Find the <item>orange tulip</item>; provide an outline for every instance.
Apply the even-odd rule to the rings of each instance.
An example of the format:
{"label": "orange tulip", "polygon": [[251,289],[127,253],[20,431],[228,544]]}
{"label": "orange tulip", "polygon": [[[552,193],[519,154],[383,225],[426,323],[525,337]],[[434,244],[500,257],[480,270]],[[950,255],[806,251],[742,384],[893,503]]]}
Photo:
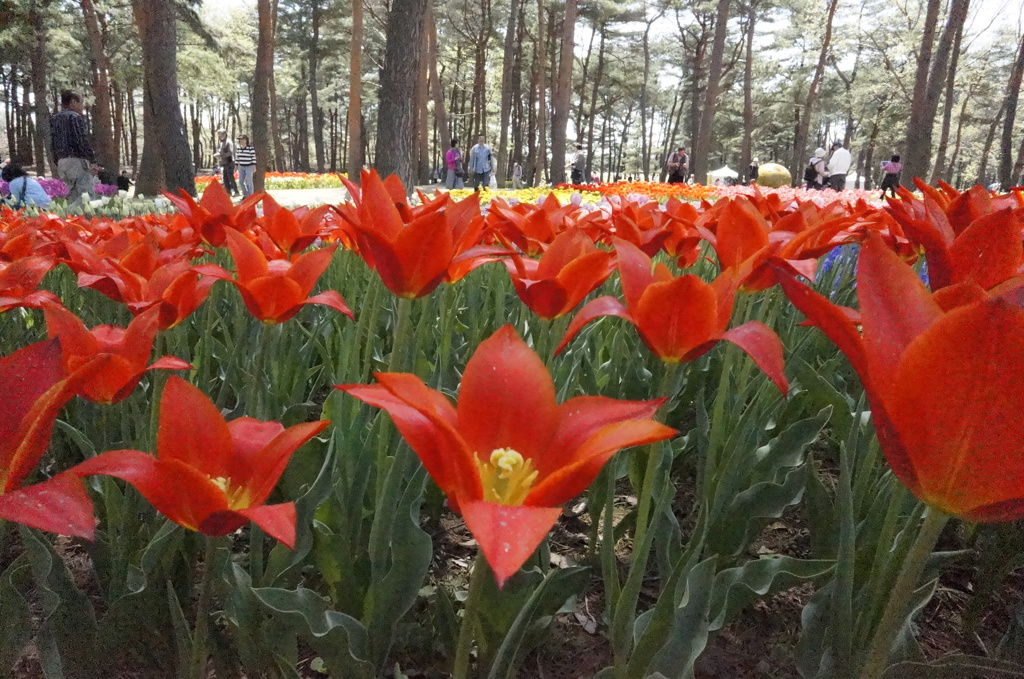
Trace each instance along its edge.
{"label": "orange tulip", "polygon": [[160,407],[156,457],[137,450],[108,451],[88,460],[73,469],[78,476],[105,475],[119,478],[131,484],[159,511],[173,521],[191,530],[214,536],[228,535],[251,520],[273,537],[292,549],[295,543],[296,510],[293,502],[270,505],[266,502],[294,452],[328,425],[327,421],[304,423],[286,429],[278,422],[265,422],[245,417],[226,422],[215,404],[199,390],[179,378],[171,377],[165,386]]}
{"label": "orange tulip", "polygon": [[524,258],[516,254],[505,261],[518,297],[536,314],[543,319],[549,320],[560,317],[573,309],[591,292],[603,283],[614,269],[612,253],[598,249],[580,229],[563,231],[552,242],[539,261]]}
{"label": "orange tulip", "polygon": [[1024,310],[1000,298],[987,297],[945,312],[911,269],[876,236],[871,236],[861,251],[858,269],[858,291],[863,337],[845,312],[786,273],[778,277],[789,299],[844,352],[859,375],[867,393],[879,442],[893,472],[917,497],[945,513],[976,521],[1008,521],[1024,517]]}
{"label": "orange tulip", "polygon": [[256,245],[240,232],[230,230],[226,235],[228,247],[235,261],[238,276],[235,280],[227,271],[216,265],[201,265],[194,269],[202,274],[229,281],[237,287],[247,308],[254,317],[267,324],[282,323],[292,318],[305,304],[321,304],[332,308],[353,319],[353,314],[337,291],[329,290],[311,297],[311,291],[332,260],[336,246],[311,251],[298,256],[293,263],[286,259],[269,259]]}
{"label": "orange tulip", "polygon": [[226,230],[245,230],[252,224],[256,217],[255,206],[264,196],[264,192],[258,192],[245,198],[238,206],[234,205],[229,194],[218,181],[212,181],[205,189],[198,203],[181,189],[177,195],[166,192],[162,194],[176,206],[194,230],[199,233],[204,241],[218,248],[224,244]]}
{"label": "orange tulip", "polygon": [[416,376],[403,373],[378,373],[376,385],[337,385],[341,389],[371,405],[385,409],[456,511],[461,513],[501,585],[518,570],[546,536],[560,514],[559,506],[584,490],[618,449],[668,439],[677,432],[651,419],[664,400],[626,401],[584,395],[556,405],[554,385],[540,358],[507,325],[480,344],[465,368],[456,407],[440,392],[430,389]]}
{"label": "orange tulip", "polygon": [[157,329],[159,309],[153,308],[134,318],[127,328],[105,325],[97,326],[90,331],[79,318],[59,304],[49,303],[43,307],[49,338],[61,338],[62,359],[66,371],[71,374],[88,364],[98,361],[105,362],[105,368],[82,381],[78,388],[79,395],[91,401],[108,404],[122,401],[135,389],[145,371],[157,369],[191,369],[191,364],[172,356],[164,356],[147,367]]}
{"label": "orange tulip", "polygon": [[45,302],[56,302],[57,298],[52,293],[38,288],[46,274],[53,268],[54,262],[49,258],[41,256],[31,256],[9,263],[0,261],[0,313],[16,307],[40,308]]}
{"label": "orange tulip", "polygon": [[730,341],[747,353],[784,394],[789,389],[785,375],[781,341],[776,334],[762,322],[750,321],[729,330],[737,286],[751,265],[728,269],[709,285],[693,274],[675,277],[663,263],[656,264],[635,245],[616,239],[615,245],[626,304],[613,297],[605,296],[589,302],[573,318],[556,352],[560,352],[586,324],[603,316],[617,316],[632,323],[646,346],[665,362],[688,362],[700,357],[722,340]]}

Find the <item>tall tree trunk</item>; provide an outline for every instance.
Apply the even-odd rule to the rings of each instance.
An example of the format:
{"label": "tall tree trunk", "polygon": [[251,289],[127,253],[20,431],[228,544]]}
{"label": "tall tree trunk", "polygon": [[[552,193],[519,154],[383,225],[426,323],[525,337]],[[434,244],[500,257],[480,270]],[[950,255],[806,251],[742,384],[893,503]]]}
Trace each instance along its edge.
{"label": "tall tree trunk", "polygon": [[113,169],[118,168],[120,161],[116,139],[113,134],[109,79],[110,63],[105,51],[104,42],[94,5],[92,0],[80,0],[91,50],[93,73],[93,132],[94,150],[100,163]]}
{"label": "tall tree trunk", "polygon": [[443,154],[449,147],[452,135],[450,131],[443,90],[437,67],[438,55],[437,30],[431,3],[428,2],[427,8],[426,25],[427,48],[426,61],[429,69],[430,89],[434,105],[434,112],[435,128]]}
{"label": "tall tree trunk", "polygon": [[962,135],[964,125],[967,121],[967,116],[966,111],[974,90],[972,85],[964,96],[959,115],[953,150],[950,159],[944,178],[947,182],[952,183],[953,179],[952,173],[957,165],[961,149]]}
{"label": "tall tree trunk", "polygon": [[498,182],[505,182],[508,168],[508,136],[512,104],[512,98],[513,84],[512,79],[515,54],[521,49],[517,42],[519,11],[521,0],[511,0],[509,16],[509,22],[505,35],[504,44],[499,121],[499,141],[497,151],[497,163],[496,174]]}
{"label": "tall tree trunk", "polygon": [[[50,0],[32,0],[28,17],[34,33],[34,40],[31,58],[32,74],[32,84],[36,125],[35,148],[36,171],[39,176],[46,175],[47,159],[50,159],[51,174],[55,174],[53,161],[50,155],[51,140],[50,129],[50,114],[47,105],[46,87],[47,41],[47,19],[44,15],[50,4]],[[13,155],[15,150],[11,148],[9,152]]]}
{"label": "tall tree trunk", "polygon": [[156,145],[164,172],[165,187],[173,192],[181,188],[190,194],[195,194],[194,172],[179,105],[176,57],[176,17],[173,0],[132,0],[133,13],[139,30],[145,81],[144,88],[152,103],[154,136],[146,136],[145,146]]}
{"label": "tall tree trunk", "polygon": [[197,104],[194,102],[189,106],[192,130],[193,158],[193,164],[197,169],[203,166],[202,158],[201,129],[201,123],[200,116]]}
{"label": "tall tree trunk", "polygon": [[946,175],[946,156],[950,132],[952,111],[955,95],[955,84],[963,33],[963,24],[961,24],[955,34],[946,78],[943,108],[942,124],[934,169],[929,183],[934,185]]}
{"label": "tall tree trunk", "polygon": [[538,184],[548,175],[547,132],[547,99],[548,75],[546,55],[548,50],[547,38],[550,26],[545,23],[545,13],[544,0],[537,0],[538,16],[538,34],[536,46],[535,59],[538,76],[537,123],[537,166],[536,175],[530,174],[532,184]]}
{"label": "tall tree trunk", "polygon": [[838,4],[838,0],[829,0],[826,23],[819,57],[797,126],[794,143],[793,155],[790,165],[792,176],[797,183],[802,175],[802,169],[806,161],[807,142],[811,118],[823,76],[826,62],[829,52],[834,18]]}
{"label": "tall tree trunk", "polygon": [[935,34],[942,0],[928,0],[917,60],[916,69],[905,143],[904,145],[902,183],[907,188],[914,189],[913,178],[918,175],[923,176],[928,164],[928,151],[920,151],[923,121],[925,116],[929,69],[935,40]]}
{"label": "tall tree trunk", "polygon": [[699,181],[704,181],[708,167],[709,158],[712,142],[714,117],[716,112],[723,68],[725,41],[727,34],[730,0],[718,0],[714,38],[708,72],[708,80],[698,136],[691,154],[691,170]]}
{"label": "tall tree trunk", "polygon": [[754,122],[754,115],[752,99],[752,77],[753,43],[757,16],[755,0],[748,0],[746,33],[745,38],[745,51],[743,85],[743,114],[744,124],[741,145],[740,174],[751,181],[751,177],[747,176],[752,158],[752,141]]}
{"label": "tall tree trunk", "polygon": [[158,144],[144,141],[154,139],[158,135],[153,104],[148,88],[143,87],[143,136],[144,140],[140,161],[139,159],[135,191],[135,196],[156,196],[165,185],[164,169],[162,163]]}
{"label": "tall tree trunk", "polygon": [[320,58],[320,28],[322,13],[321,5],[319,0],[312,0],[311,15],[311,27],[310,46],[308,58],[308,66],[309,72],[308,87],[310,99],[310,106],[313,123],[313,133],[317,173],[323,173],[325,169],[324,134],[324,113],[319,104],[317,75]]}
{"label": "tall tree trunk", "polygon": [[[296,93],[295,117],[296,125],[295,152],[295,164],[298,171],[307,173],[311,171],[309,153],[309,118],[307,110],[306,91],[304,87],[299,87]],[[305,81],[305,65],[301,65],[300,74]]]}
{"label": "tall tree trunk", "polygon": [[375,153],[377,170],[383,175],[396,174],[408,191],[413,187],[414,174],[413,159],[415,151],[415,98],[408,95],[414,91],[416,79],[421,72],[420,66],[427,0],[393,0],[388,16],[386,32],[385,59],[380,78],[377,140]]}
{"label": "tall tree trunk", "polygon": [[1006,108],[1006,100],[1004,99],[996,115],[991,122],[984,142],[980,160],[977,183],[985,185],[989,185],[988,178],[988,166],[989,156],[994,140],[996,131],[1003,117],[1004,112]]}
{"label": "tall tree trunk", "polygon": [[254,72],[252,107],[252,140],[256,154],[256,166],[254,174],[254,189],[261,192],[264,188],[264,176],[268,169],[271,152],[271,141],[269,136],[268,121],[271,95],[270,91],[273,68],[274,42],[274,12],[270,0],[257,0],[258,24],[258,34],[256,60]]}
{"label": "tall tree trunk", "polygon": [[585,170],[585,178],[592,177],[594,156],[594,135],[596,124],[596,110],[598,93],[603,77],[605,61],[606,35],[606,22],[602,21],[599,28],[600,36],[597,64],[593,79],[593,84],[589,104],[586,145],[588,152]]}
{"label": "tall tree trunk", "polygon": [[553,106],[551,122],[551,181],[556,184],[565,182],[566,147],[567,125],[571,102],[571,79],[573,62],[574,34],[577,12],[577,0],[566,0],[563,20],[560,53],[557,80],[553,95]]}
{"label": "tall tree trunk", "polygon": [[1018,48],[1017,55],[1012,68],[1006,90],[1004,118],[1000,149],[999,179],[1004,190],[1009,189],[1012,185],[1011,180],[1013,159],[1012,155],[1013,151],[1012,145],[1017,108],[1024,70],[1024,34],[1022,34]]}
{"label": "tall tree trunk", "polygon": [[364,145],[361,121],[361,93],[363,29],[363,7],[362,0],[352,0],[352,31],[350,39],[349,70],[349,105],[347,115],[349,150],[347,161],[348,178],[358,184],[360,171],[364,163],[363,149]]}
{"label": "tall tree trunk", "polygon": [[[425,59],[421,58],[418,63],[418,67],[415,77],[414,95],[415,113],[415,158],[414,175],[416,183],[428,183],[431,175],[429,145],[430,139],[428,113],[429,83],[429,75],[425,63]],[[424,56],[428,50],[428,38],[424,23],[424,29],[420,35],[421,44],[419,53]],[[428,7],[432,0],[427,0]]]}
{"label": "tall tree trunk", "polygon": [[650,167],[650,149],[648,143],[647,129],[649,123],[653,128],[653,120],[648,121],[647,108],[649,99],[650,69],[651,60],[649,35],[653,21],[648,21],[642,39],[643,63],[640,100],[641,146],[641,168],[644,180],[649,179]]}
{"label": "tall tree trunk", "polygon": [[128,88],[127,95],[127,101],[129,136],[130,147],[129,145],[130,161],[133,169],[138,169],[139,165],[138,132],[138,125],[136,115],[134,84]]}

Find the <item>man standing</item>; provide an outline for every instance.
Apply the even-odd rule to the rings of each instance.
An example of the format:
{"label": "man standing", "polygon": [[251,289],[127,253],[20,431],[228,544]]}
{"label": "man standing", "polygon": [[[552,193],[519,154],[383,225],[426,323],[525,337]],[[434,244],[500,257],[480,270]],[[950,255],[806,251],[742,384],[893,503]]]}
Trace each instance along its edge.
{"label": "man standing", "polygon": [[232,143],[227,137],[226,130],[221,129],[217,130],[219,142],[218,155],[222,168],[222,179],[225,190],[233,196],[239,196],[239,191],[234,176],[235,168],[234,151],[234,147]]}
{"label": "man standing", "polygon": [[851,165],[852,161],[850,152],[844,148],[842,141],[835,141],[832,146],[832,154],[828,164],[829,182],[832,189],[836,191],[841,191],[845,189],[847,174]]}
{"label": "man standing", "polygon": [[521,163],[515,161],[512,171],[512,186],[514,190],[519,190],[523,188],[523,171]]}
{"label": "man standing", "polygon": [[681,183],[685,183],[688,175],[689,166],[687,153],[684,146],[679,146],[676,151],[672,152],[667,161],[668,175],[667,179],[669,184]]}
{"label": "man standing", "polygon": [[575,147],[575,151],[571,166],[571,182],[574,184],[583,184],[584,171],[586,164],[586,154],[583,150],[582,145],[577,143]]}
{"label": "man standing", "polygon": [[248,197],[254,193],[254,185],[253,181],[256,163],[256,156],[255,149],[249,143],[249,138],[245,135],[240,135],[237,140],[238,144],[236,151],[236,160],[238,168],[239,178],[243,197]]}
{"label": "man standing", "polygon": [[468,170],[471,174],[471,184],[474,191],[479,191],[481,184],[487,186],[489,179],[489,174],[492,168],[492,155],[491,150],[485,143],[485,136],[481,134],[477,138],[477,143],[471,149],[469,153],[469,159]]}
{"label": "man standing", "polygon": [[92,172],[95,155],[89,143],[86,123],[82,115],[82,98],[75,92],[64,90],[61,94],[62,111],[51,117],[51,152],[57,163],[57,176],[69,187],[68,195],[69,205],[78,202],[83,194],[95,197],[95,180]]}

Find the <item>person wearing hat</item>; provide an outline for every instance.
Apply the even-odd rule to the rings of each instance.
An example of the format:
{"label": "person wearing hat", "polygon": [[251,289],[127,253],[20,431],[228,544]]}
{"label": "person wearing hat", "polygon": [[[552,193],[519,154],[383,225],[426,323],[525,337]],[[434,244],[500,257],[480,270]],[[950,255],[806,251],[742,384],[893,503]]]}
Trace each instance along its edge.
{"label": "person wearing hat", "polygon": [[844,190],[846,186],[846,179],[852,160],[850,152],[844,148],[842,141],[835,141],[832,146],[832,154],[828,164],[829,181],[833,190],[838,191]]}
{"label": "person wearing hat", "polygon": [[220,128],[217,132],[219,141],[218,155],[222,168],[222,179],[225,190],[233,196],[238,196],[239,192],[234,175],[235,170],[234,149],[233,143],[227,137],[226,130]]}
{"label": "person wearing hat", "polygon": [[755,183],[759,175],[759,158],[753,158],[749,167],[748,168],[748,183]]}

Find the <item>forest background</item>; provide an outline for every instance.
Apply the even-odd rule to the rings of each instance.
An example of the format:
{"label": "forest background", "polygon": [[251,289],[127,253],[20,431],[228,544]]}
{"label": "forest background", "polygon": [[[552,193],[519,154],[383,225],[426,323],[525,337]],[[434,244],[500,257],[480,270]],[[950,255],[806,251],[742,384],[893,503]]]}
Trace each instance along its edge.
{"label": "forest background", "polygon": [[840,139],[853,152],[854,168],[868,189],[878,183],[878,163],[896,152],[904,157],[906,184],[914,175],[963,187],[974,183],[1016,185],[1024,168],[1024,123],[1016,113],[1024,64],[1024,33],[1020,0],[583,0],[233,0],[207,4],[194,0],[4,0],[0,14],[0,152],[50,176],[47,117],[57,111],[62,88],[82,92],[97,152],[107,167],[129,167],[139,173],[138,192],[150,194],[163,187],[193,189],[194,171],[213,167],[217,128],[253,138],[262,170],[344,172],[363,164],[399,174],[408,187],[428,180],[454,135],[468,148],[481,132],[495,151],[499,180],[505,181],[514,162],[522,162],[528,182],[565,181],[564,159],[577,141],[588,150],[587,176],[663,179],[665,158],[675,145],[686,144],[696,178],[725,163],[743,172],[753,157],[787,166],[797,181],[813,149]]}

